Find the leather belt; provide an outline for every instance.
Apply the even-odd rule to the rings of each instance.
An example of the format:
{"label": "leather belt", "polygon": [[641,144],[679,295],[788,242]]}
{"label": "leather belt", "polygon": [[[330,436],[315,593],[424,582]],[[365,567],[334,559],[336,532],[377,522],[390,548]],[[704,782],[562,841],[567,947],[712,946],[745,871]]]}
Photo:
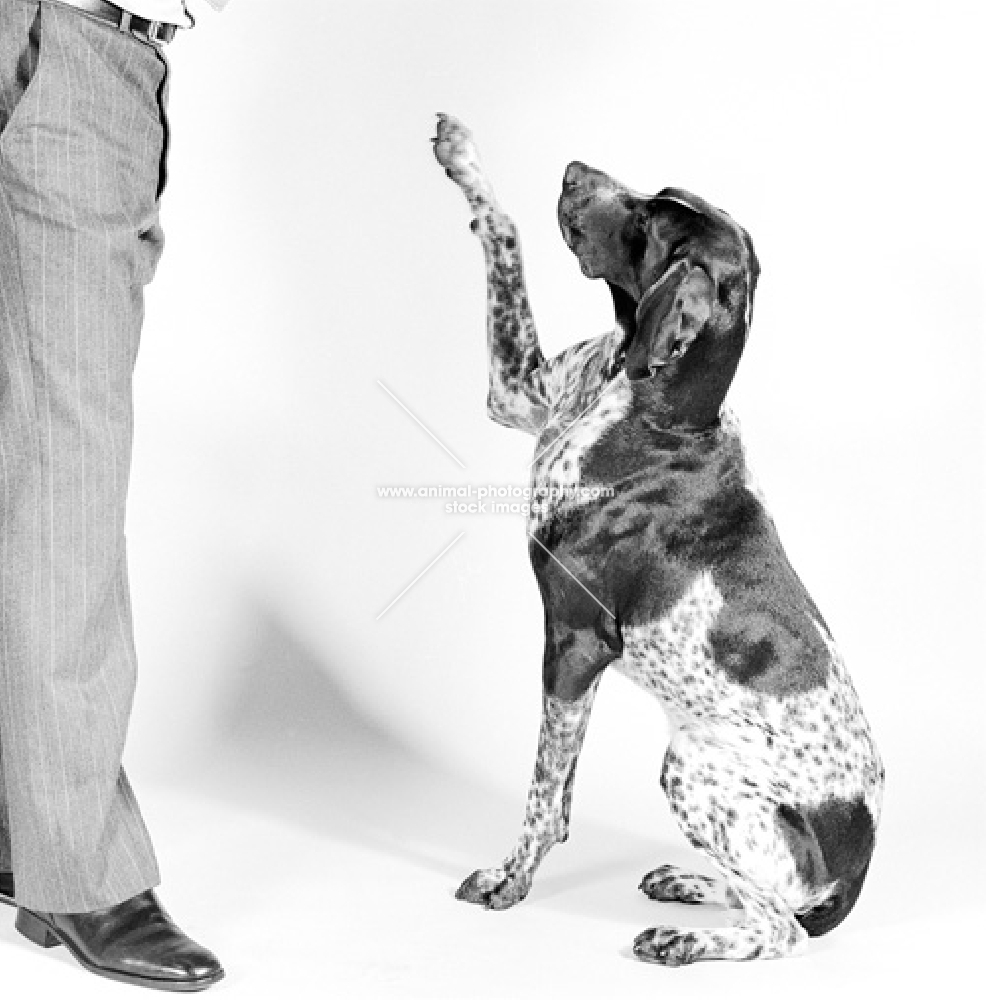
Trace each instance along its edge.
{"label": "leather belt", "polygon": [[58,3],[77,9],[140,40],[154,44],[166,44],[174,38],[179,26],[169,23],[149,20],[129,12],[106,0],[54,0]]}

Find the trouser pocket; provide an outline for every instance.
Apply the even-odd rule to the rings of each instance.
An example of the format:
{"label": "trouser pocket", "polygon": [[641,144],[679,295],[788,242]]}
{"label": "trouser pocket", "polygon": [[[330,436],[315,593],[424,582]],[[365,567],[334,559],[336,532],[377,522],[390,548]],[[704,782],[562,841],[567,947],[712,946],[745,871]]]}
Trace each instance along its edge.
{"label": "trouser pocket", "polygon": [[39,2],[26,2],[22,0],[0,0],[0,144],[8,132],[15,128],[19,117],[32,92],[38,85],[43,55],[42,36],[43,5]]}

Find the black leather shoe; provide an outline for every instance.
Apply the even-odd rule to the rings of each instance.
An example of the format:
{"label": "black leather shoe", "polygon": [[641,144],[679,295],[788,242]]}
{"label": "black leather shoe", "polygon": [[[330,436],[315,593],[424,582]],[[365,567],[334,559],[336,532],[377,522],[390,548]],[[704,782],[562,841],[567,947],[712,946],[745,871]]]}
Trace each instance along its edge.
{"label": "black leather shoe", "polygon": [[14,899],[14,879],[12,873],[8,872],[0,872],[0,903],[12,906],[16,905]]}
{"label": "black leather shoe", "polygon": [[148,890],[116,906],[90,912],[74,914],[48,913],[19,908],[15,924],[17,930],[37,945],[48,948],[63,944],[81,965],[94,974],[125,983],[169,991],[199,991],[223,979],[223,969],[213,954],[190,939],[172,922],[152,891]]}

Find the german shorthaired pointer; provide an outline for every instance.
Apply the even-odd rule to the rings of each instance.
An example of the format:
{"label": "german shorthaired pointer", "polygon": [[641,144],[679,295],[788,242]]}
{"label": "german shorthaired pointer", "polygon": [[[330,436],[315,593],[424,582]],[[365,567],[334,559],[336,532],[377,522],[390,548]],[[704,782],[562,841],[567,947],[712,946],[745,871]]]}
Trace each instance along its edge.
{"label": "german shorthaired pointer", "polygon": [[527,298],[516,228],[499,206],[479,164],[469,130],[450,116],[439,115],[435,156],[467,198],[487,261],[491,418],[536,435],[529,550],[545,607],[542,718],[536,766],[520,841],[501,865],[474,872],[458,889],[458,898],[498,910],[522,901],[547,850],[567,838],[574,772],[600,676],[610,664],[661,700],[673,731],[660,780],[686,838],[709,858],[722,879],[691,875],[666,864],[645,876],[640,888],[655,900],[729,905],[732,926],[708,930],[658,926],[638,935],[633,948],[640,959],[673,966],[701,960],[775,958],[841,923],[857,899],[871,858],[882,795],[883,767],[846,668],[818,610],[785,556],[775,528],[747,472],[736,421],[721,407],[747,339],[759,267],[749,238],[727,215],[685,191],[669,188],[652,197],[640,195],[603,173],[575,161],[566,169],[558,209],[561,231],[587,277],[606,280],[615,306],[615,331],[571,347],[549,361],[541,353]]}

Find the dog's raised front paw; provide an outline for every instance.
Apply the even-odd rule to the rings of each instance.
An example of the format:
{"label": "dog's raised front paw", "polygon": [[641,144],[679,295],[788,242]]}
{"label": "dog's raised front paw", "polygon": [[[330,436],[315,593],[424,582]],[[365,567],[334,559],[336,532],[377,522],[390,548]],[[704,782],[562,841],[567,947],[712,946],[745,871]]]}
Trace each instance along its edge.
{"label": "dog's raised front paw", "polygon": [[492,189],[484,175],[470,130],[454,117],[439,112],[436,134],[433,140],[436,159],[453,181],[461,187],[465,195],[474,206],[480,203],[492,205],[495,201]]}
{"label": "dog's raised front paw", "polygon": [[457,899],[485,906],[489,909],[500,910],[508,908],[523,900],[528,893],[531,885],[531,878],[521,871],[509,875],[502,867],[478,870],[464,880],[455,893]]}
{"label": "dog's raised front paw", "polygon": [[697,933],[672,927],[649,928],[636,936],[632,950],[636,957],[644,961],[669,966],[678,966],[694,962],[702,957]]}

